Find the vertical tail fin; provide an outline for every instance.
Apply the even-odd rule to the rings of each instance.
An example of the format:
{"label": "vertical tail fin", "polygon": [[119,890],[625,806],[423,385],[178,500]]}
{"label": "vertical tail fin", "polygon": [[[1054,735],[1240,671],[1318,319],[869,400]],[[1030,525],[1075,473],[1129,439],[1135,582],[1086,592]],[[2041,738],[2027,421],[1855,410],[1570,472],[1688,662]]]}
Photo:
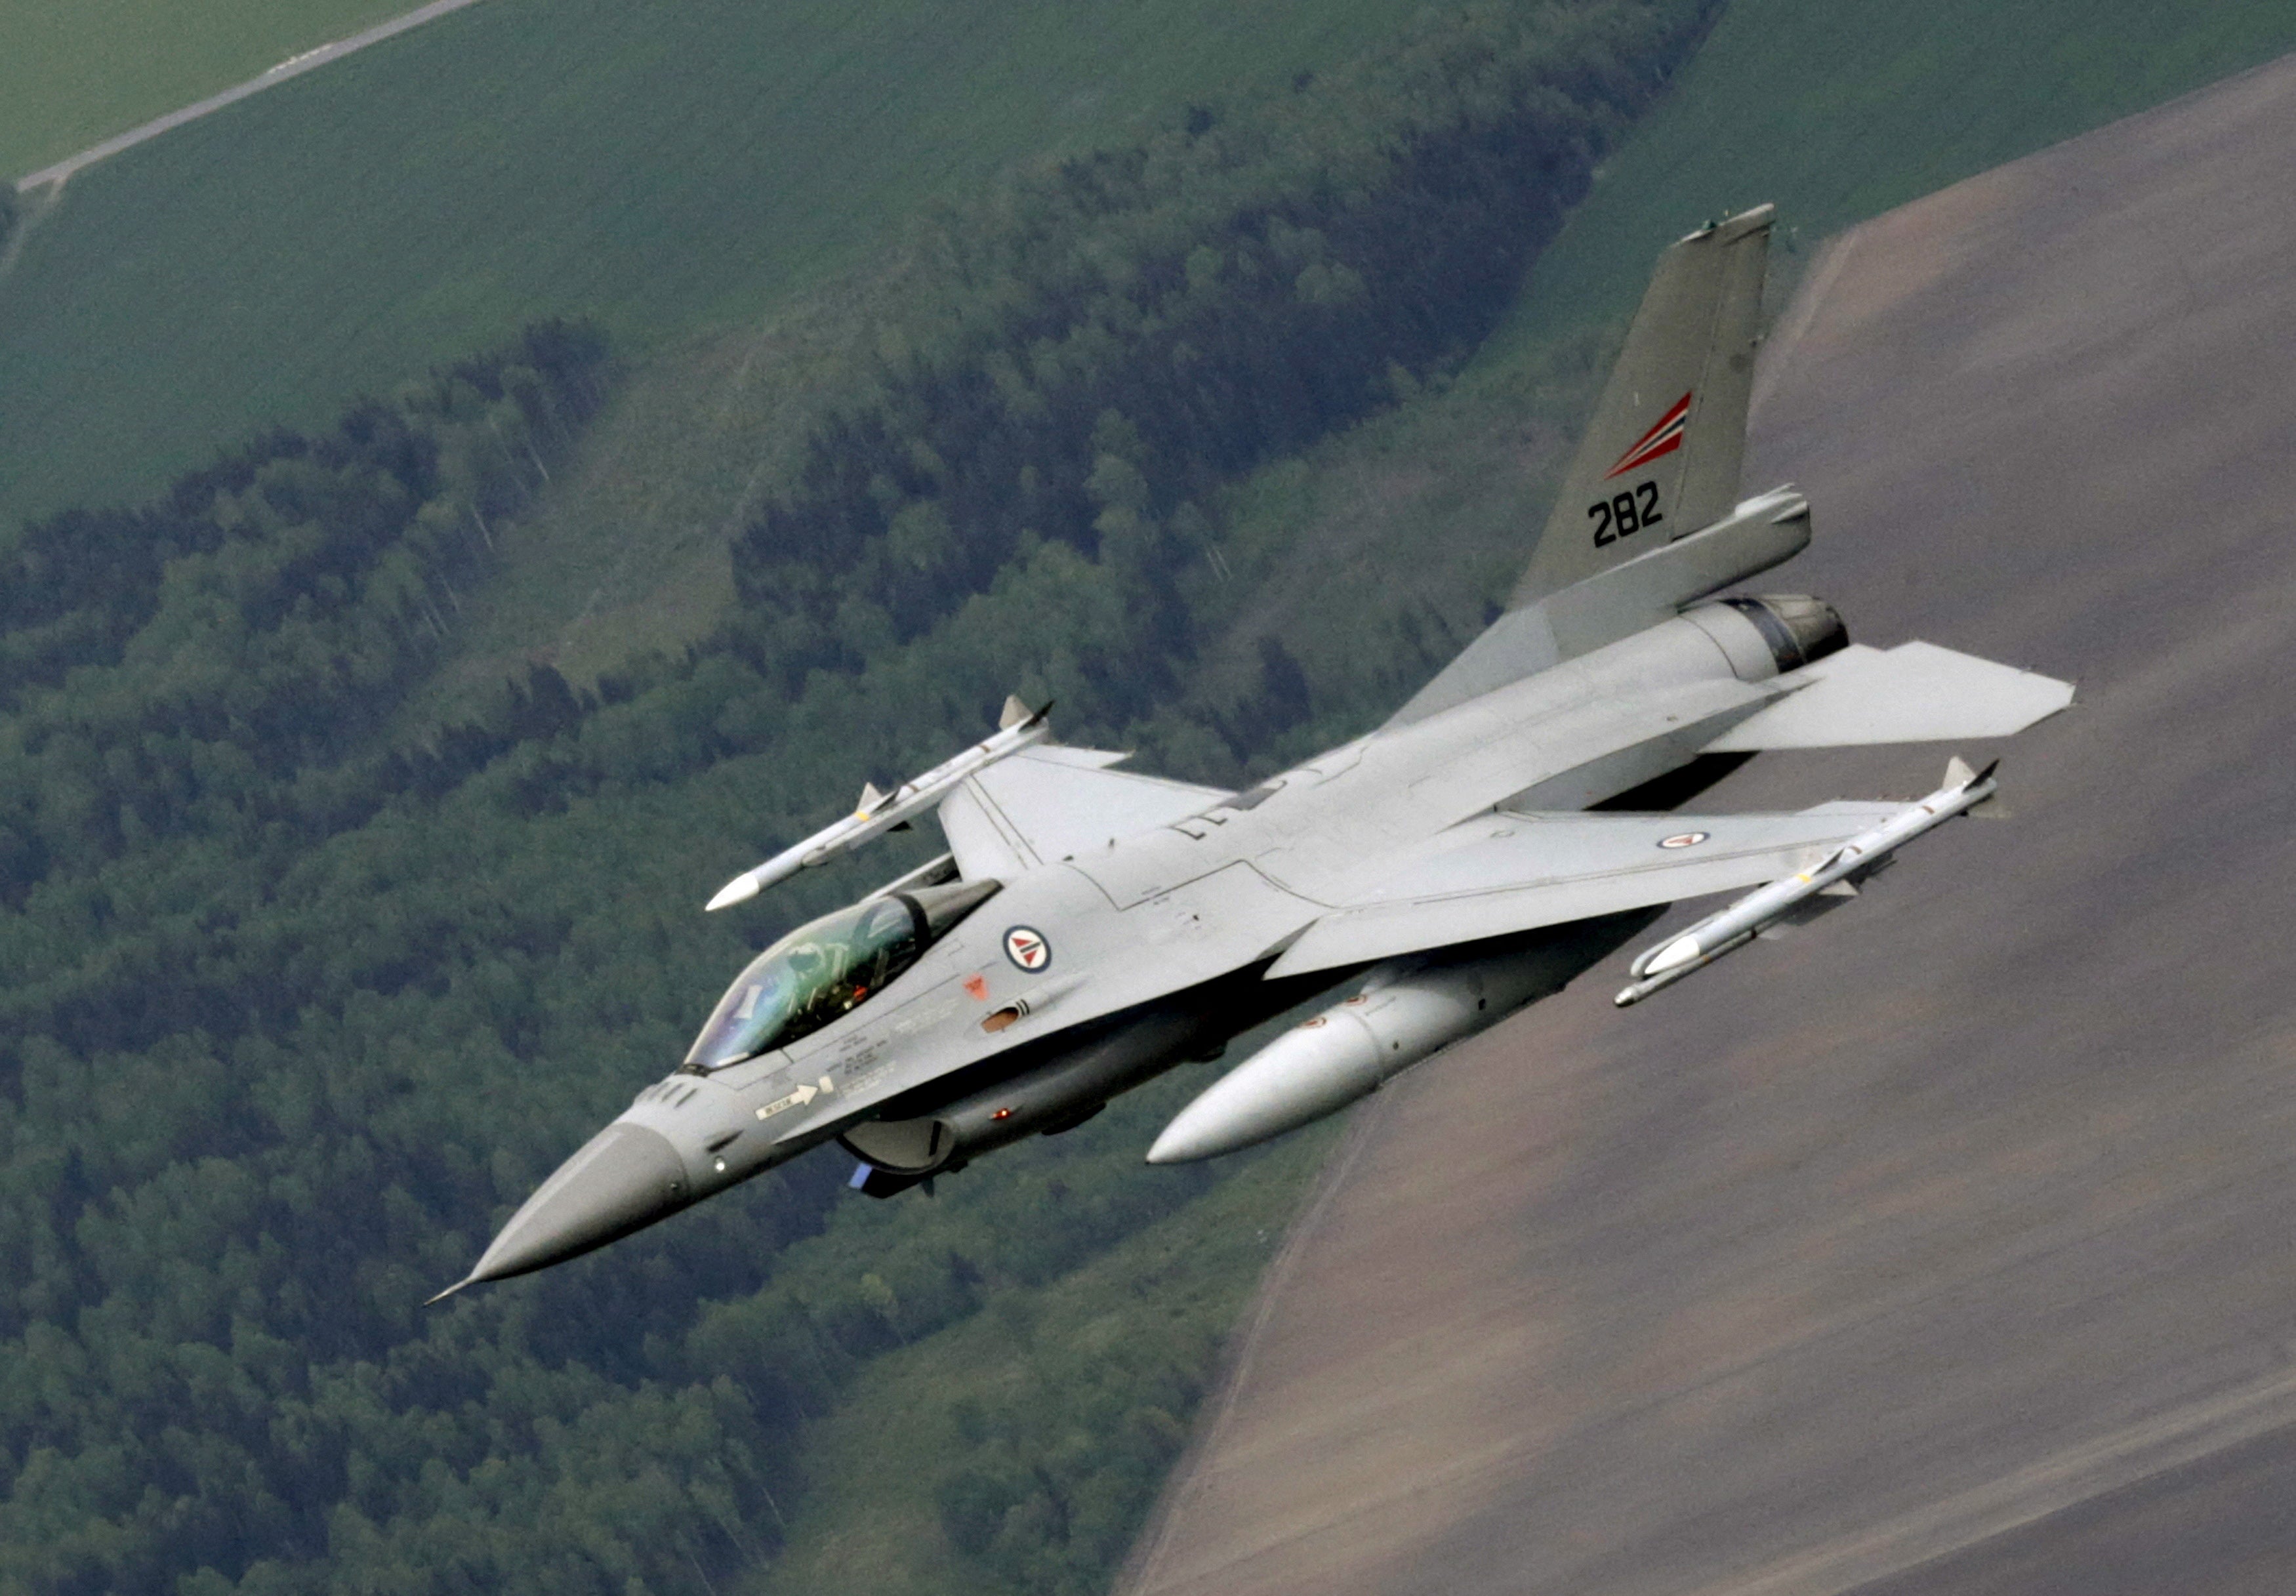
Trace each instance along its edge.
{"label": "vertical tail fin", "polygon": [[1511,610],[1532,603],[1647,550],[1694,532],[1730,512],[1737,500],[1759,315],[1774,208],[1767,204],[1691,233],[1664,251],[1554,508],[1508,605]]}

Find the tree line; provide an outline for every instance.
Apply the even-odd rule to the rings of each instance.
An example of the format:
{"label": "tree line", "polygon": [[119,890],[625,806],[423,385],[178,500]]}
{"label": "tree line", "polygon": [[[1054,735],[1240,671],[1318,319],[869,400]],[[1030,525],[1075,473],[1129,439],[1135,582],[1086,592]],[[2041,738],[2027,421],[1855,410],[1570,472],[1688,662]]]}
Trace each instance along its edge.
{"label": "tree line", "polygon": [[856,668],[870,637],[908,641],[944,621],[1043,538],[1062,541],[1126,582],[1141,622],[1103,674],[1131,715],[1147,713],[1169,683],[1163,667],[1187,642],[1170,574],[1202,552],[1206,495],[1261,461],[1292,452],[1404,394],[1480,342],[1513,295],[1528,264],[1588,184],[1595,157],[1655,91],[1699,17],[1696,6],[1481,7],[1422,23],[1397,45],[1349,70],[1234,110],[1199,105],[1138,147],[1078,157],[1019,181],[980,213],[941,217],[924,241],[932,290],[888,337],[871,397],[825,420],[789,488],[772,500],[736,545],[734,571],[748,611],[734,644],[754,668],[786,692],[811,668]]}
{"label": "tree line", "polygon": [[[66,512],[27,527],[0,562],[0,902],[20,904],[61,860],[80,869],[136,844],[262,820],[288,822],[302,832],[357,822],[390,790],[422,779],[426,759],[473,765],[472,728],[455,728],[437,752],[362,759],[405,696],[440,656],[465,589],[490,569],[494,523],[527,505],[604,398],[604,344],[594,329],[555,322],[529,328],[515,346],[463,362],[383,401],[361,401],[317,438],[282,429],[177,481],[164,498],[134,508]],[[504,732],[548,733],[564,683],[546,681],[512,693]]]}

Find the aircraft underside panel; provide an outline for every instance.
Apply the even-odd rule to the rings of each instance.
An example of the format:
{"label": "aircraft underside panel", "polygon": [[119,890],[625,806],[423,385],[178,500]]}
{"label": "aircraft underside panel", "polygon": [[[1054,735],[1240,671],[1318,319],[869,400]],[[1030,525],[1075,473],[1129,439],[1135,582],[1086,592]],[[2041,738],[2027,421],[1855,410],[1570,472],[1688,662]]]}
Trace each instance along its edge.
{"label": "aircraft underside panel", "polygon": [[1456,828],[1373,891],[1312,925],[1268,970],[1270,978],[1355,964],[1756,885],[1810,867],[1844,841],[1902,808],[1902,805],[1841,801],[1800,813],[1713,815],[1611,814],[1492,814]]}

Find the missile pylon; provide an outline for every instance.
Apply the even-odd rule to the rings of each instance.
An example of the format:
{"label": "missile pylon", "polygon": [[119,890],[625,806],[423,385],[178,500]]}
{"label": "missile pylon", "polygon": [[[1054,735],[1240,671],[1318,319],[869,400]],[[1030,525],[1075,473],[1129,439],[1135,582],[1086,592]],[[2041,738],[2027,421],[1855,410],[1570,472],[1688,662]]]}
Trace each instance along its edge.
{"label": "missile pylon", "polygon": [[1957,757],[1949,763],[1946,785],[1849,840],[1813,868],[1762,886],[1667,940],[1643,951],[1629,965],[1630,982],[1613,1000],[1619,1007],[1629,1006],[1710,965],[1746,945],[1765,929],[1811,907],[1822,895],[1854,893],[1853,878],[1877,869],[1897,848],[1992,798],[1998,788],[1994,774],[1997,761],[1973,773]]}
{"label": "missile pylon", "polygon": [[867,785],[857,810],[727,882],[705,905],[705,912],[718,911],[754,897],[767,887],[857,848],[928,810],[964,781],[1003,759],[1047,738],[1049,704],[1032,712],[1016,700],[1009,700],[999,732],[884,795]]}

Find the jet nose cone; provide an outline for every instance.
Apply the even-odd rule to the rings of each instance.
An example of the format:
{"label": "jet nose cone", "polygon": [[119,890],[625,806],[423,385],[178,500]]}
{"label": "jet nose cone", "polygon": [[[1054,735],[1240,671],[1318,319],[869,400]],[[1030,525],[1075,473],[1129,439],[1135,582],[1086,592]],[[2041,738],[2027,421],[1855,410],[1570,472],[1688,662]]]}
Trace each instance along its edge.
{"label": "jet nose cone", "polygon": [[513,1276],[562,1262],[640,1229],[686,1206],[692,1199],[683,1162],[668,1139],[651,1128],[619,1122],[608,1126],[564,1163],[519,1209],[486,1251],[464,1284]]}

